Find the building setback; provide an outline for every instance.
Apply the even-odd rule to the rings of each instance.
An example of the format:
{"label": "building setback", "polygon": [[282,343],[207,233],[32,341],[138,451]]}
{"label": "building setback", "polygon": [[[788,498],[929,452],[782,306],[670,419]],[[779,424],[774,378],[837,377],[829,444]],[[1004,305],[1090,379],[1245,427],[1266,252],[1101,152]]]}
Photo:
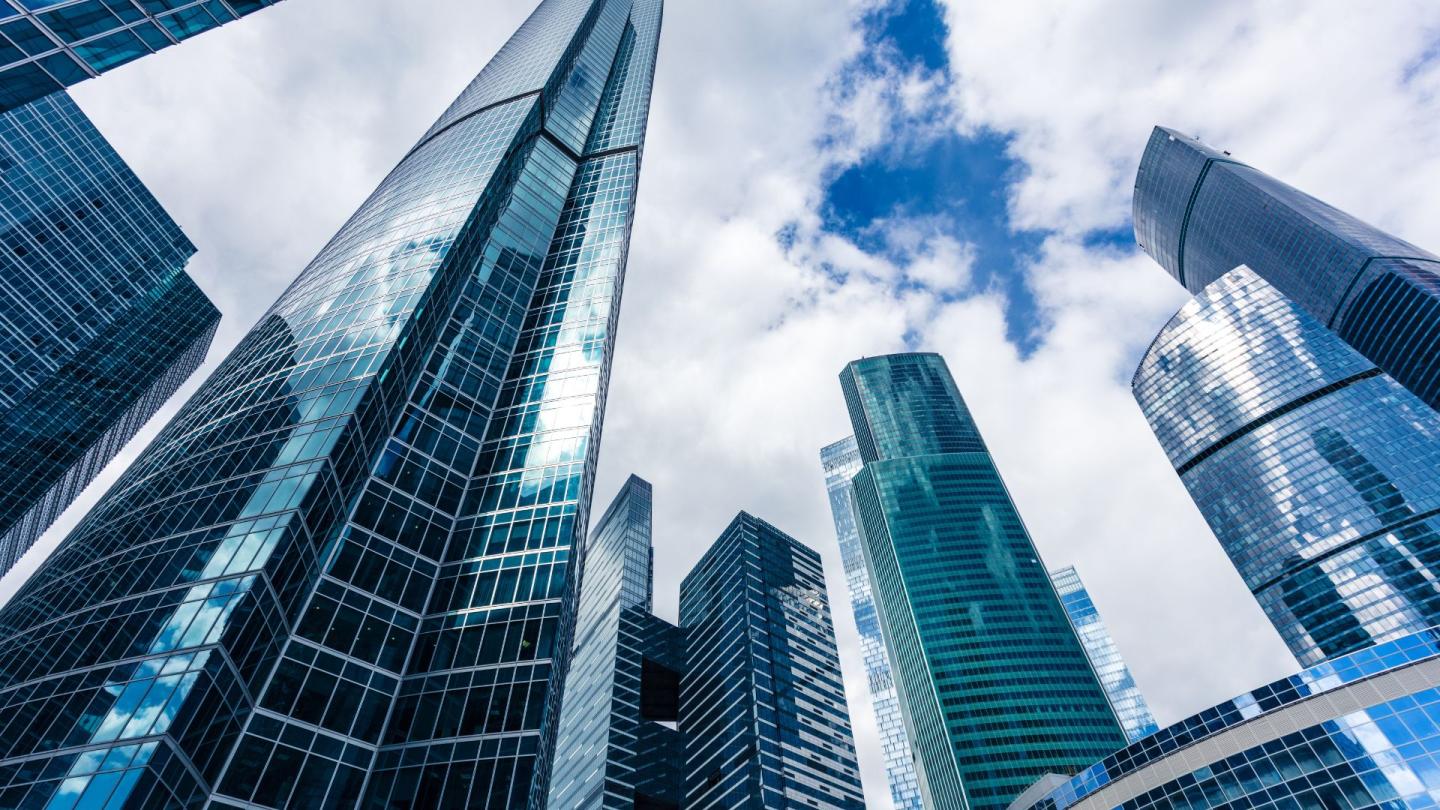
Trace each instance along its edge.
{"label": "building setback", "polygon": [[1295,656],[1306,666],[1440,623],[1440,482],[1433,473],[1440,462],[1440,415],[1250,269],[1241,266],[1213,282],[1172,317],[1143,357],[1131,385],[1136,399],[1169,458],[1228,556]]}
{"label": "building setback", "polygon": [[543,799],[572,627],[573,599],[606,390],[660,24],[659,0],[544,0],[474,81],[409,152],[108,493],[0,613],[0,771],[7,780],[3,802],[42,806],[62,789],[82,806],[145,808],[177,803],[222,807],[415,806],[513,807]]}
{"label": "building setback", "polygon": [[183,270],[196,248],[69,96],[61,92],[0,115],[0,336],[0,573],[6,572],[203,361],[221,315]]}
{"label": "building setback", "polygon": [[1133,197],[1135,237],[1141,246],[1190,292],[1197,293],[1240,264],[1248,267],[1430,406],[1440,405],[1440,258],[1363,222],[1187,135],[1158,126],[1153,132],[1142,159]]}
{"label": "building setback", "polygon": [[1133,742],[1155,731],[1158,727],[1146,701],[1087,589],[1073,565],[1051,572],[1051,577],[1066,612],[1129,740]]}
{"label": "building setback", "polygon": [[1003,808],[1046,772],[1070,773],[1124,745],[1127,740],[1058,598],[1051,581],[942,358],[927,352],[867,358],[850,363],[841,374],[841,385],[864,465],[853,481],[853,494],[864,553],[926,806],[940,810]]}
{"label": "building setback", "polygon": [[0,112],[18,107],[213,28],[272,5],[281,0],[0,0],[0,101]]}
{"label": "building setback", "polygon": [[874,598],[853,511],[851,479],[863,466],[854,436],[823,447],[820,453],[833,520],[866,670],[868,687],[879,733],[891,800],[895,810],[919,810],[923,807],[910,745],[906,732],[892,672],[876,610]]}

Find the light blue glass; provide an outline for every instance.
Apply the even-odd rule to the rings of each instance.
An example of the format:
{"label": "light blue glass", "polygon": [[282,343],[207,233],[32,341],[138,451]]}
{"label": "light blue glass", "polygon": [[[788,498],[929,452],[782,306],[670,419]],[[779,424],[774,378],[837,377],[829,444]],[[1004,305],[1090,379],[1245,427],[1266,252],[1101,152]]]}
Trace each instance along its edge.
{"label": "light blue glass", "polygon": [[1182,308],[1161,331],[1142,360],[1133,380],[1133,394],[1187,489],[1240,574],[1297,658],[1307,665],[1436,624],[1440,618],[1440,483],[1433,471],[1440,462],[1440,416],[1253,271],[1242,267],[1223,275]]}
{"label": "light blue glass", "polygon": [[898,810],[919,810],[923,807],[911,751],[878,616],[853,511],[851,480],[863,467],[858,447],[853,436],[822,448],[820,456],[838,542],[867,675],[867,684],[881,739],[881,747],[893,806]]}

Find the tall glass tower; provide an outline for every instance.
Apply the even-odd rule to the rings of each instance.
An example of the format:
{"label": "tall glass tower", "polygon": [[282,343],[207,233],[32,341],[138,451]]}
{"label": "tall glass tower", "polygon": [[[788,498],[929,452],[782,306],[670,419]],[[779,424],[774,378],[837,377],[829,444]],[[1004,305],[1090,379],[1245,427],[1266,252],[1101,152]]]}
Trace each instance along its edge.
{"label": "tall glass tower", "polygon": [[1126,738],[999,474],[941,356],[913,352],[852,361],[841,374],[841,383],[863,464],[852,485],[860,538],[926,805],[938,810],[1004,808],[1046,772],[1072,773],[1126,744]]}
{"label": "tall glass tower", "polygon": [[820,456],[838,542],[867,675],[867,683],[880,735],[887,779],[895,810],[921,810],[922,804],[911,748],[905,729],[890,663],[885,647],[854,515],[851,481],[863,466],[856,439],[852,436],[822,448]]}
{"label": "tall glass tower", "polygon": [[68,95],[62,92],[0,115],[0,352],[0,574],[9,568],[204,360],[220,314],[183,270],[196,248]]}
{"label": "tall glass tower", "polygon": [[0,107],[0,111],[12,109],[270,5],[281,0],[0,0]]}
{"label": "tall glass tower", "polygon": [[660,23],[659,0],[544,0],[471,85],[415,145],[89,515],[0,613],[0,770],[7,784],[0,802],[38,806],[75,795],[82,807],[160,807],[175,802],[224,807],[520,807],[541,796],[570,638],[570,592],[590,495]]}
{"label": "tall glass tower", "polygon": [[1145,699],[1082,580],[1073,565],[1051,572],[1051,577],[1061,601],[1100,680],[1129,741],[1133,742],[1159,729]]}
{"label": "tall glass tower", "polygon": [[1440,480],[1433,474],[1440,461],[1440,415],[1250,269],[1241,266],[1211,283],[1163,328],[1143,358],[1133,380],[1134,395],[1166,453],[1227,554],[1296,657],[1306,666],[1440,623]]}
{"label": "tall glass tower", "polygon": [[1133,197],[1135,237],[1142,247],[1189,291],[1197,294],[1222,275],[1243,263],[1376,365],[1431,406],[1440,406],[1440,257],[1401,240],[1277,180],[1189,136],[1157,126],[1142,159]]}
{"label": "tall glass tower", "polygon": [[689,810],[787,810],[796,806],[831,810],[863,810],[864,803],[820,555],[769,524],[742,511],[680,584],[680,619],[687,636],[689,667],[681,683],[679,726],[687,741],[685,807]]}

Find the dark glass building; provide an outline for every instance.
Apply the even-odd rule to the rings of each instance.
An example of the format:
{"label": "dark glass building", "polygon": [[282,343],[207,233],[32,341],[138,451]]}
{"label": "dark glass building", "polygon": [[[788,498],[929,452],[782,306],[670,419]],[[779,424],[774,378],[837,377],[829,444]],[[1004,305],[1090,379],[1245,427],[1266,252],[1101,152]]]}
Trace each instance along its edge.
{"label": "dark glass building", "polygon": [[864,467],[856,440],[851,436],[822,448],[820,455],[833,520],[866,670],[867,683],[879,733],[892,804],[895,810],[919,810],[923,808],[914,762],[875,605],[875,601],[854,515],[851,480]]}
{"label": "dark glass building", "polygon": [[44,806],[56,796],[88,807],[520,807],[542,799],[571,630],[569,593],[588,509],[660,24],[659,0],[546,0],[409,152],[0,615],[0,805]]}
{"label": "dark glass building", "polygon": [[686,810],[750,810],[813,807],[831,810],[862,810],[864,803],[820,555],[769,524],[742,511],[680,584],[680,618],[688,646],[688,669],[681,683],[680,729],[687,739]]}
{"label": "dark glass building", "polygon": [[275,0],[0,0],[0,101],[0,111],[12,109],[223,24],[279,2]]}
{"label": "dark glass building", "polygon": [[0,574],[9,568],[203,361],[220,317],[217,310],[183,270],[196,248],[74,102],[62,92],[0,115],[0,559]]}
{"label": "dark glass building", "polygon": [[1440,405],[1440,257],[1394,237],[1179,132],[1156,127],[1143,156],[1133,196],[1135,237],[1142,247],[1189,291],[1196,294],[1222,275],[1243,263],[1376,365],[1431,406]]}
{"label": "dark glass building", "polygon": [[1142,360],[1133,380],[1134,395],[1174,466],[1228,556],[1296,657],[1306,666],[1440,623],[1440,478],[1440,415],[1251,270],[1242,267],[1223,275],[1183,307],[1161,331]]}
{"label": "dark glass building", "polygon": [[1386,808],[1434,808],[1440,791],[1440,640],[1435,631],[1421,631],[1324,663],[1212,707],[1130,745],[1065,780],[1048,780],[1011,810],[1143,810],[1257,808]]}
{"label": "dark glass building", "polygon": [[941,356],[914,352],[852,361],[841,374],[841,384],[864,465],[851,484],[860,537],[926,806],[942,810],[1003,808],[1046,772],[1072,773],[1125,744],[1127,740],[1022,521]]}
{"label": "dark glass building", "polygon": [[1051,572],[1052,580],[1067,614],[1128,738],[1132,742],[1158,730],[1158,726],[1141,691],[1082,580],[1073,565]]}

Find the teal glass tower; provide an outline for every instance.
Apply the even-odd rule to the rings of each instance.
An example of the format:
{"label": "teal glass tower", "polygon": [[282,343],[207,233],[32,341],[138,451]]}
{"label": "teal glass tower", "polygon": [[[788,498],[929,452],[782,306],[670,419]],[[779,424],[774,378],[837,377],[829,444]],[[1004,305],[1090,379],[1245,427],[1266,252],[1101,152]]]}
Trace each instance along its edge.
{"label": "teal glass tower", "polygon": [[6,572],[203,361],[221,315],[183,270],[196,248],[70,97],[61,92],[0,115],[0,359],[0,573]]}
{"label": "teal glass tower", "polygon": [[0,614],[0,806],[137,808],[166,807],[525,807],[542,800],[571,635],[575,568],[580,559],[630,231],[661,16],[659,0],[544,0],[469,87],[413,147],[124,475]]}
{"label": "teal glass tower", "polygon": [[12,109],[279,2],[275,0],[0,0],[0,101],[0,111]]}
{"label": "teal glass tower", "polygon": [[942,810],[1004,808],[1046,772],[1072,773],[1126,744],[1126,738],[1001,478],[941,356],[911,352],[852,361],[841,374],[841,385],[864,466],[851,484],[862,547],[926,806]]}

